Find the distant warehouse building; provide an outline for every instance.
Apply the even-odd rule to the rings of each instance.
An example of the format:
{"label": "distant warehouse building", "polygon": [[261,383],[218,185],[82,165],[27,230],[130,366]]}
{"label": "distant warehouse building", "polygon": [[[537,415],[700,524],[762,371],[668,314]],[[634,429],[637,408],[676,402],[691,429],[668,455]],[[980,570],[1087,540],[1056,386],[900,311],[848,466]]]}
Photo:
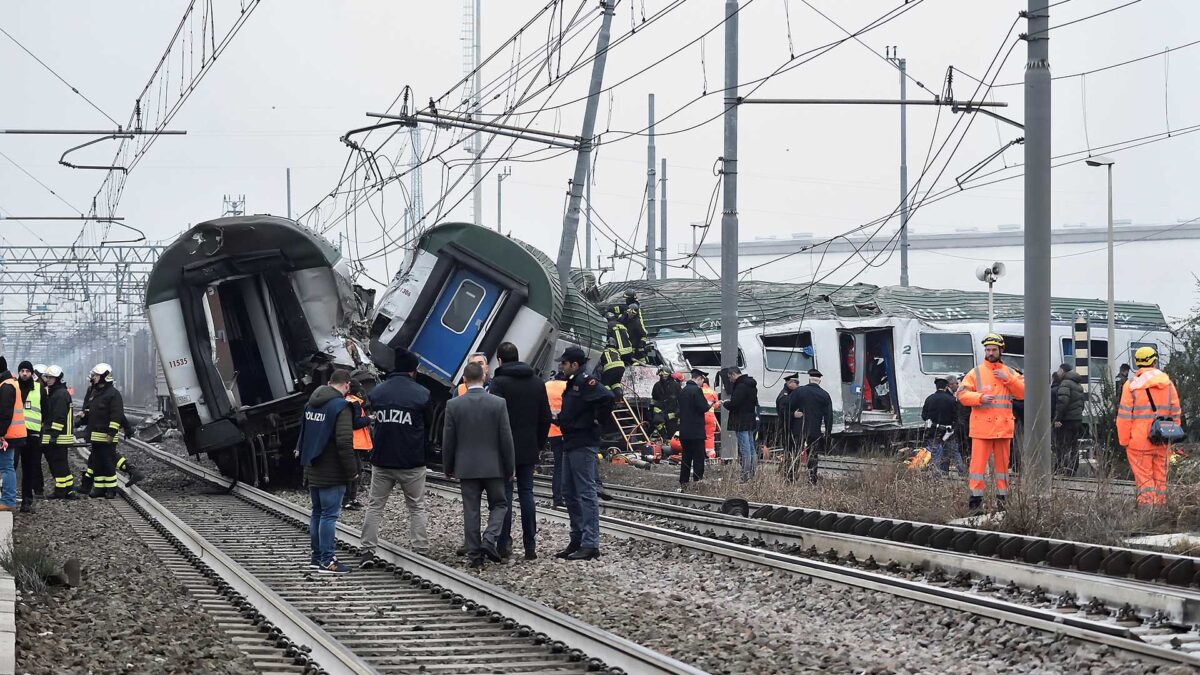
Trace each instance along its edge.
{"label": "distant warehouse building", "polygon": [[[796,282],[898,284],[900,273],[900,259],[894,227],[890,225],[871,238],[874,228],[829,242],[826,237],[804,232],[740,242],[740,270],[749,272],[743,279]],[[1115,300],[1158,304],[1171,322],[1188,315],[1199,299],[1192,271],[1200,257],[1200,220],[1167,225],[1135,225],[1125,221],[1115,221]],[[911,232],[909,252],[910,284],[917,287],[979,291],[987,287],[975,277],[976,267],[999,260],[1007,265],[1007,275],[996,284],[996,292],[1023,294],[1023,232],[1019,225],[1003,225],[991,228],[960,228],[954,232],[934,233]],[[1056,296],[1105,299],[1107,295],[1107,226],[1069,225],[1053,230],[1052,293]],[[698,269],[703,273],[720,267],[720,241],[700,245]],[[686,255],[691,249],[685,244],[679,250]]]}

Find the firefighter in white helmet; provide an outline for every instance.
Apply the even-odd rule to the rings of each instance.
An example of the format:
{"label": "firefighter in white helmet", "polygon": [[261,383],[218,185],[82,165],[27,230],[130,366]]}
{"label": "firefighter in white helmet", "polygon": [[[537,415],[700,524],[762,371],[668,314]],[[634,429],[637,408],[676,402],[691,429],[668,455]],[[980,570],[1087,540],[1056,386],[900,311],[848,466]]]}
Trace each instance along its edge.
{"label": "firefighter in white helmet", "polygon": [[52,364],[43,371],[43,377],[48,390],[47,400],[43,405],[43,445],[55,486],[51,499],[78,499],[74,488],[74,481],[68,462],[68,452],[74,440],[72,400],[63,376],[62,367]]}
{"label": "firefighter in white helmet", "polygon": [[[92,447],[87,471],[91,478],[90,497],[116,498],[117,451],[116,447],[120,431],[125,420],[122,397],[113,384],[112,366],[100,362],[90,372],[91,387],[85,400],[84,423],[88,429],[88,439]],[[87,486],[89,477],[86,473],[83,484]]]}

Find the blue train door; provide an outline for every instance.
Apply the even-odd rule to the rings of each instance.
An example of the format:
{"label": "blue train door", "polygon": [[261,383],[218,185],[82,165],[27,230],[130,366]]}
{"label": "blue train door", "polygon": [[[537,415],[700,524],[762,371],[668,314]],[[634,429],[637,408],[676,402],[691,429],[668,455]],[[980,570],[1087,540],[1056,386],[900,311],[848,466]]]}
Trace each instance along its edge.
{"label": "blue train door", "polygon": [[459,268],[451,277],[412,343],[412,350],[429,370],[449,383],[457,372],[500,299],[501,290],[495,283],[467,269]]}

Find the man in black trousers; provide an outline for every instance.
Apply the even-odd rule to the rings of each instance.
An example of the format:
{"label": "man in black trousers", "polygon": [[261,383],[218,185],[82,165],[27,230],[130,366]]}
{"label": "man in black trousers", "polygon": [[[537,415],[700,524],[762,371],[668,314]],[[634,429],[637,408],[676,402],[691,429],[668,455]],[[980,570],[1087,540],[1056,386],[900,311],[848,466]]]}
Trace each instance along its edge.
{"label": "man in black trousers", "polygon": [[[515,456],[514,445],[505,401],[483,390],[484,376],[482,366],[470,362],[464,369],[463,375],[467,389],[465,393],[450,400],[446,405],[442,450],[445,475],[459,479],[463,505],[465,537],[471,568],[482,568],[484,556],[496,563],[502,560],[498,547],[500,535],[508,510],[504,484],[515,476]],[[489,511],[487,528],[480,537],[480,498],[486,492]]]}
{"label": "man in black trousers", "polygon": [[705,372],[694,368],[691,372],[691,378],[684,386],[678,397],[679,415],[679,434],[682,451],[680,474],[680,492],[690,480],[699,481],[703,480],[705,461],[705,438],[706,434],[705,413],[711,408],[700,387],[705,377]]}

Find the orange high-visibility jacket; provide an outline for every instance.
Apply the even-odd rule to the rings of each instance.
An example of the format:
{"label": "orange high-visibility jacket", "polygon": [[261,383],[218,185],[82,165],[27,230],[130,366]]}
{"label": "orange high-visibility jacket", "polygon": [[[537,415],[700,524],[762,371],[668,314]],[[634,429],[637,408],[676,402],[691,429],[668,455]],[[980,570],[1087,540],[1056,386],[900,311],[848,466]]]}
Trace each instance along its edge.
{"label": "orange high-visibility jacket", "polygon": [[[353,430],[353,449],[357,451],[367,452],[373,450],[373,441],[369,424],[368,426]],[[345,397],[350,403],[354,417],[360,417],[365,415],[364,403],[363,399],[353,394],[349,394]]]}
{"label": "orange high-visibility jacket", "polygon": [[[567,385],[567,381],[555,379],[545,383],[550,409],[552,417],[556,417],[561,412],[563,395]],[[548,437],[561,437],[562,434],[560,428],[555,424],[551,424],[549,428]]]}
{"label": "orange high-visibility jacket", "polygon": [[701,389],[704,396],[710,405],[704,416],[705,422],[705,436],[706,450],[711,451],[715,449],[715,435],[717,431],[718,422],[715,410],[719,405],[719,399],[714,389],[708,385],[702,385]]}
{"label": "orange high-visibility jacket", "polygon": [[26,438],[27,434],[25,423],[25,412],[20,389],[16,379],[9,379],[0,383],[0,386],[12,386],[14,390],[14,407],[10,424],[3,437],[10,440]]}
{"label": "orange high-visibility jacket", "polygon": [[[1140,368],[1136,375],[1128,380],[1123,387],[1116,423],[1120,445],[1132,450],[1147,450],[1164,447],[1149,442],[1150,428],[1156,416],[1172,417],[1177,421],[1181,419],[1181,410],[1178,392],[1167,374],[1156,368]],[[1156,413],[1150,403],[1151,396],[1157,409]]]}
{"label": "orange high-visibility jacket", "polygon": [[[1002,363],[993,363],[985,361],[967,373],[962,381],[957,396],[962,405],[972,408],[970,420],[970,434],[971,438],[988,439],[1013,438],[1014,432],[1013,400],[1024,400],[1025,384],[1022,376]],[[994,373],[1001,369],[1006,370],[1009,380],[1002,383]],[[982,403],[982,397],[989,394],[996,398],[990,403]]]}

